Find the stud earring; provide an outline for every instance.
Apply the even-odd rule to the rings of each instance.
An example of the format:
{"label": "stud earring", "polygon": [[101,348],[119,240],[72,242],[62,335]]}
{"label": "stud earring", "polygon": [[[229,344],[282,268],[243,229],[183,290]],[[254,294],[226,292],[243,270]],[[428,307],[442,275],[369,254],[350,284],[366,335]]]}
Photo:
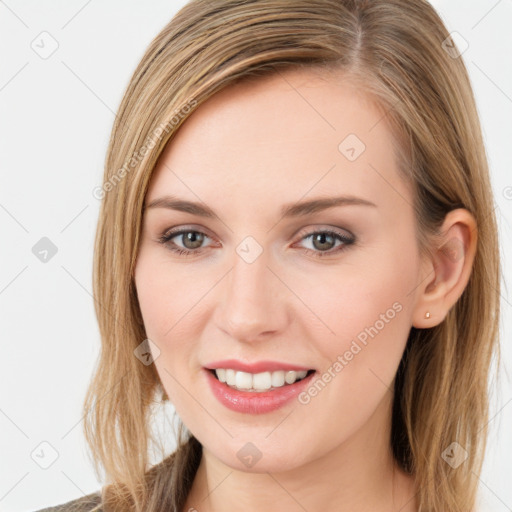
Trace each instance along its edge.
{"label": "stud earring", "polygon": [[425,318],[427,319],[430,318],[430,312],[427,311],[425,314]]}

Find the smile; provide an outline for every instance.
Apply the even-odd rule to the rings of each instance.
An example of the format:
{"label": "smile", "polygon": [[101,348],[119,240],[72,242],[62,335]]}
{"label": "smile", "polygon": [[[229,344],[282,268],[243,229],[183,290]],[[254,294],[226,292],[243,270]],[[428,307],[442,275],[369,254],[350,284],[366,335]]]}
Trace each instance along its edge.
{"label": "smile", "polygon": [[237,390],[255,392],[262,392],[277,389],[294,383],[301,380],[307,376],[308,371],[304,370],[300,371],[290,371],[280,370],[271,372],[269,371],[257,373],[250,373],[227,368],[218,368],[213,371],[218,380]]}
{"label": "smile", "polygon": [[233,411],[246,414],[260,414],[272,412],[291,402],[295,398],[307,387],[316,374],[316,370],[275,361],[264,361],[250,364],[235,360],[227,360],[209,364],[203,368],[206,379],[213,396],[225,407]]}

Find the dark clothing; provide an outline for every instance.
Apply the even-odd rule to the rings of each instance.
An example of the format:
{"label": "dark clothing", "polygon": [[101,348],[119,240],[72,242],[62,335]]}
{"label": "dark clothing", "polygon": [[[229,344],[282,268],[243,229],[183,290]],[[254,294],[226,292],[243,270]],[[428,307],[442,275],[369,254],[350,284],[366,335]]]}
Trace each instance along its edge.
{"label": "dark clothing", "polygon": [[102,512],[102,507],[95,509],[101,502],[101,491],[95,492],[77,499],[55,506],[38,510],[37,512],[90,512],[94,509],[95,511]]}

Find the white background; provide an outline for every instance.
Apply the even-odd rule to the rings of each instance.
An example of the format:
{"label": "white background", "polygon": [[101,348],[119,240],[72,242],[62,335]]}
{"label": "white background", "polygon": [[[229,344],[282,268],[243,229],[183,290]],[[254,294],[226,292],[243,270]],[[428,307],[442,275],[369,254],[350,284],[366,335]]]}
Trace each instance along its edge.
{"label": "white background", "polygon": [[[99,349],[99,337],[91,293],[92,253],[99,203],[92,195],[93,188],[101,184],[105,153],[113,120],[123,92],[147,45],[185,2],[156,0],[151,1],[48,0],[44,2],[0,0],[0,146],[1,150],[0,223],[1,234],[0,307],[3,356],[0,360],[0,511],[30,511],[68,501],[101,488],[93,472],[82,435],[81,406]],[[470,74],[480,113],[490,165],[501,238],[504,278],[510,284],[512,251],[512,121],[512,1],[438,0],[433,2],[450,30],[459,32],[470,45],[463,55]],[[496,512],[512,511],[512,393],[509,376],[502,371],[498,393],[494,393],[490,441],[481,481],[481,510]],[[504,369],[511,371],[512,298],[505,286],[502,293],[502,336]],[[45,60],[30,47],[45,30],[59,43],[56,51]],[[32,248],[42,237],[48,237],[59,251],[45,264],[32,253]],[[48,441],[59,456],[46,470],[37,465],[30,453],[45,454],[37,460],[49,462],[53,450],[39,443]]]}

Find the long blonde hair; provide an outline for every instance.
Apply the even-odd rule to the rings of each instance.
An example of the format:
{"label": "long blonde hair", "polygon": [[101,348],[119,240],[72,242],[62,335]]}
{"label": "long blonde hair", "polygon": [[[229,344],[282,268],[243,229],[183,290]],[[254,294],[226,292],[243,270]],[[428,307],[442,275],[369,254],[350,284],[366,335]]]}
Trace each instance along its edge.
{"label": "long blonde hair", "polygon": [[[429,3],[423,0],[221,0],[193,0],[183,7],[152,41],[129,82],[115,120],[106,157],[104,182],[96,195],[102,199],[94,248],[93,291],[102,344],[98,363],[84,402],[84,431],[98,475],[103,467],[107,484],[102,488],[103,510],[170,511],[181,512],[201,457],[201,444],[187,432],[179,437],[177,450],[152,467],[149,463],[149,447],[156,440],[150,431],[153,414],[167,399],[153,364],[143,365],[133,352],[146,338],[133,277],[141,229],[145,194],[159,155],[191,112],[218,91],[242,79],[254,79],[289,68],[336,69],[365,89],[386,112],[386,120],[396,137],[401,174],[414,185],[418,246],[427,253],[447,212],[461,206],[474,214],[478,228],[477,250],[470,279],[461,297],[438,326],[428,329],[412,329],[395,381],[391,444],[395,458],[404,470],[415,475],[419,491],[417,497],[420,512],[452,512],[473,509],[486,441],[489,402],[487,384],[493,353],[499,354],[498,337],[501,274],[497,230],[488,167],[475,101],[464,62],[456,53],[443,22]],[[467,451],[468,459],[454,470],[440,455],[454,441]]]}

